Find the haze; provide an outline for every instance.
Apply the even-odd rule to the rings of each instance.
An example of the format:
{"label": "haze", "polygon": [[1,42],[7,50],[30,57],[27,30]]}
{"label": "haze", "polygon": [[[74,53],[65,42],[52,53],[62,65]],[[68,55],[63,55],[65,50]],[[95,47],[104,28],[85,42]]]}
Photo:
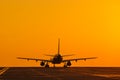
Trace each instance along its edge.
{"label": "haze", "polygon": [[94,60],[89,60],[85,62],[83,61],[78,61],[77,63],[73,62],[73,66],[120,66],[119,62],[120,60],[120,1],[118,0],[64,0],[0,0],[0,55],[0,66],[39,66],[39,62],[37,63],[33,61],[29,61],[29,62],[22,60],[17,60],[16,57],[32,57],[45,59],[49,59],[49,57],[46,57],[42,55],[45,54],[56,54],[57,52],[57,41],[59,37],[61,40],[61,54],[75,54],[75,56],[69,57],[65,57],[68,58],[91,57],[99,57],[98,59]]}

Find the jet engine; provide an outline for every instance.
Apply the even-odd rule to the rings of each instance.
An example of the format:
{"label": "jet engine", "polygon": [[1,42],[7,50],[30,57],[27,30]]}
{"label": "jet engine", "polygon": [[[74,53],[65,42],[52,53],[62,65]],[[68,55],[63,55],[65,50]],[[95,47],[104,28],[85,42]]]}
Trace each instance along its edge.
{"label": "jet engine", "polygon": [[43,61],[39,64],[42,66],[46,65],[45,64]]}
{"label": "jet engine", "polygon": [[69,60],[67,63],[67,66],[71,66],[71,62]]}

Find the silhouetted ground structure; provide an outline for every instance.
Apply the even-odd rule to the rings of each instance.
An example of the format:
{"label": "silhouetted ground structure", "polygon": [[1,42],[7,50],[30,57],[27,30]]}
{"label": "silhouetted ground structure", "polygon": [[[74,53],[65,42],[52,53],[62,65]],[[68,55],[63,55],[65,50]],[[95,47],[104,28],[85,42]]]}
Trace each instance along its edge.
{"label": "silhouetted ground structure", "polygon": [[[75,68],[69,67],[71,68],[48,68],[32,67],[11,67],[8,69],[7,67],[7,69],[4,73],[0,75],[0,80],[120,80],[120,68],[110,67],[82,67],[78,68],[80,67]],[[0,68],[1,69],[0,71],[3,71],[4,68]]]}

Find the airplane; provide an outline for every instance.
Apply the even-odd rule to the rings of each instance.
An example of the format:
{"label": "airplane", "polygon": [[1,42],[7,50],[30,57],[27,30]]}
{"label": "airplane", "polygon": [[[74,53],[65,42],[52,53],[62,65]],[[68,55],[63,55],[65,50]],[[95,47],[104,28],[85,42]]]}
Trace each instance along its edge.
{"label": "airplane", "polygon": [[60,52],[60,39],[58,39],[58,53],[55,55],[45,55],[47,56],[51,56],[53,57],[49,60],[44,59],[30,58],[17,57],[17,59],[22,59],[26,60],[30,61],[28,60],[33,60],[37,62],[38,61],[40,61],[40,66],[47,68],[49,68],[49,63],[52,63],[54,66],[55,68],[55,64],[65,63],[64,64],[63,68],[64,67],[68,67],[72,65],[71,62],[72,61],[76,61],[77,63],[78,60],[82,60],[86,61],[88,59],[95,59],[98,57],[93,57],[83,58],[69,59],[63,59],[63,57],[68,56],[73,56],[71,55],[61,55]]}

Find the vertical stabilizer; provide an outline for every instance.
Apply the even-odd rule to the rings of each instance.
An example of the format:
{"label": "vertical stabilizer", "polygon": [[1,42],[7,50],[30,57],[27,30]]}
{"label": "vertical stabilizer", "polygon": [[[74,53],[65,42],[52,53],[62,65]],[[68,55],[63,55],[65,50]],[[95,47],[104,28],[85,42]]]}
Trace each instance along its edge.
{"label": "vertical stabilizer", "polygon": [[60,54],[60,39],[58,39],[58,54]]}

